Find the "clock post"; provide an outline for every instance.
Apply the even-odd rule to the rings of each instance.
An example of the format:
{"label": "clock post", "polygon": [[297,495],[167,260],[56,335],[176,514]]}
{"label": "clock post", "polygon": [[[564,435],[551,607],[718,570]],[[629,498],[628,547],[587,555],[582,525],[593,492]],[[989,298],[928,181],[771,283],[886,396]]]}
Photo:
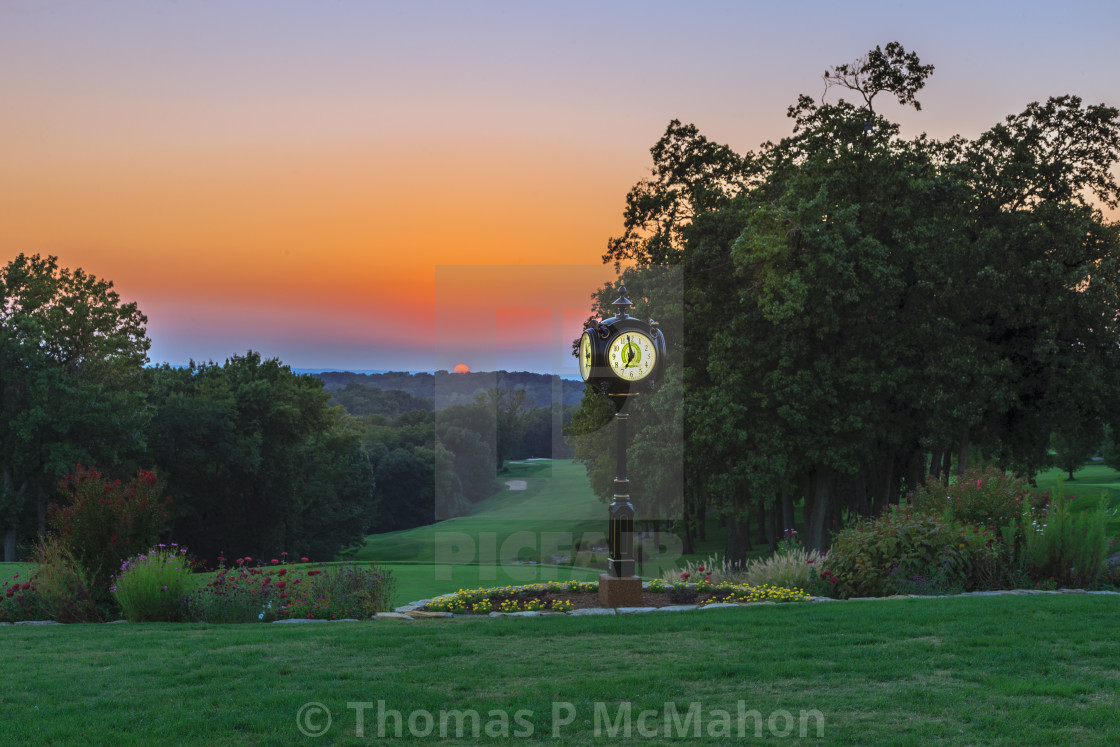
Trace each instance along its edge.
{"label": "clock post", "polygon": [[639,606],[641,601],[641,579],[635,575],[635,563],[633,550],[635,509],[631,501],[626,457],[629,415],[625,407],[641,390],[652,391],[663,364],[665,351],[664,337],[655,321],[644,322],[628,315],[626,309],[633,305],[626,297],[626,286],[620,286],[619,297],[613,303],[619,310],[615,317],[591,324],[584,332],[579,347],[580,369],[583,379],[600,388],[612,401],[616,410],[617,448],[613,498],[608,515],[609,555],[607,573],[600,575],[599,590],[600,604],[605,607]]}

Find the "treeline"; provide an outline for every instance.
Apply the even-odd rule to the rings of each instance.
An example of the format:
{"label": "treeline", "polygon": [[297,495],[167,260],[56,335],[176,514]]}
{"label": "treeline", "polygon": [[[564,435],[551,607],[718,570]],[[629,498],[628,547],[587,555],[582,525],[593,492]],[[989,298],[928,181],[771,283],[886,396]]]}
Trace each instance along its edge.
{"label": "treeline", "polygon": [[[795,502],[804,505],[808,544],[823,549],[843,522],[880,513],[929,477],[945,481],[979,461],[1029,475],[1048,464],[1051,444],[1100,444],[1107,425],[1120,426],[1120,230],[1100,210],[1120,203],[1115,167],[1120,149],[1120,111],[1066,95],[1031,104],[976,138],[902,138],[899,127],[877,109],[888,97],[911,106],[934,69],[895,42],[825,72],[826,99],[801,96],[789,110],[793,134],[745,155],[707,139],[693,126],[674,121],[651,150],[654,170],[628,193],[622,235],[609,241],[604,261],[632,266],[622,275],[641,316],[684,319],[664,385],[679,396],[635,402],[635,419],[671,434],[671,423],[680,422],[688,440],[643,441],[639,427],[632,452],[646,465],[683,464],[682,492],[660,495],[655,479],[645,491],[670,505],[687,547],[713,513],[727,524],[727,557],[741,561],[757,526],[772,546],[793,520]],[[603,406],[590,396],[575,421],[581,432],[578,452],[602,490],[610,461]],[[680,271],[680,291],[666,293],[653,268]],[[608,317],[614,289],[600,292],[598,312]]]}
{"label": "treeline", "polygon": [[505,459],[551,456],[563,412],[528,406],[524,392],[495,388],[478,393],[471,401],[434,412],[431,401],[402,392],[346,388],[340,393],[361,416],[333,404],[322,380],[251,352],[219,363],[146,368],[146,319],[134,303],[123,303],[110,282],[59,266],[56,258],[20,255],[0,271],[0,518],[6,561],[37,540],[60,501],[59,481],[91,465],[126,482],[141,470],[154,470],[166,492],[169,538],[212,561],[222,553],[276,558],[282,552],[328,559],[372,532],[406,528],[462,513],[497,488],[496,476]]}
{"label": "treeline", "polygon": [[[495,372],[450,373],[446,371],[431,373],[386,372],[382,373],[325,372],[313,374],[323,380],[326,389],[338,404],[344,404],[348,401],[357,407],[365,397],[372,403],[378,403],[378,395],[362,392],[359,386],[374,391],[405,393],[416,399],[427,400],[430,408],[440,409],[456,404],[471,404],[479,394],[495,388],[506,390],[521,390],[525,392],[525,401],[528,407],[547,408],[557,401],[564,406],[578,405],[582,397],[583,386],[581,382],[566,380],[554,375],[499,370]],[[399,401],[399,394],[393,394],[394,401],[385,405],[391,407]],[[422,405],[409,401],[399,403],[415,405],[415,409],[422,409]]]}

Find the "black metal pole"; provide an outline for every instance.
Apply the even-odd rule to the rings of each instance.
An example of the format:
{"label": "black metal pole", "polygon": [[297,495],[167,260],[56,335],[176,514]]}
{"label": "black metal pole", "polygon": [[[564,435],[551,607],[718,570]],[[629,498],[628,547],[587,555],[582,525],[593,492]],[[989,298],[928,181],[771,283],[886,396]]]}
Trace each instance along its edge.
{"label": "black metal pole", "polygon": [[618,578],[634,576],[635,566],[633,555],[633,543],[635,510],[630,501],[626,459],[627,433],[627,422],[629,417],[627,413],[617,412],[616,416],[617,430],[617,458],[613,500],[609,510],[609,547],[608,574]]}

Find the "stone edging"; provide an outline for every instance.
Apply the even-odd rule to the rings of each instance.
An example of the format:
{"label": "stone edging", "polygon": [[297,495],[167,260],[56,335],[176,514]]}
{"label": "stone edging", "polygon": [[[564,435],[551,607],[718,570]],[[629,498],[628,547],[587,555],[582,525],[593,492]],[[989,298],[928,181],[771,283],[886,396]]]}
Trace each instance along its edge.
{"label": "stone edging", "polygon": [[[676,605],[661,607],[587,608],[564,612],[535,611],[503,612],[491,612],[487,615],[426,611],[420,608],[449,594],[431,599],[419,600],[396,608],[393,612],[377,613],[374,619],[381,620],[395,619],[406,620],[448,618],[470,618],[477,619],[509,617],[589,616],[662,612],[672,612],[708,609],[773,605],[778,603],[771,601],[740,603],[716,603],[705,605]],[[1062,594],[1120,595],[1118,591],[1089,591],[1082,589],[1036,590],[1022,590],[975,591],[952,595],[897,595],[885,597],[864,597],[841,600],[828,597],[810,597],[809,602],[814,603],[901,599],[926,599],[983,596]]]}

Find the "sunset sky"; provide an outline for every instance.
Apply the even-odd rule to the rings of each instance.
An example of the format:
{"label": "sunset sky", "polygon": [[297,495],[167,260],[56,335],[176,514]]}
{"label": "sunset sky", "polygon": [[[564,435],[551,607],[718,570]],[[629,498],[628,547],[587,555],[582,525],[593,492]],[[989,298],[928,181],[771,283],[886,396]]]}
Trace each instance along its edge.
{"label": "sunset sky", "polygon": [[904,135],[974,136],[1033,101],[1072,92],[1090,103],[1120,104],[1120,5],[1113,2],[636,2],[410,2],[281,0],[202,2],[99,0],[0,0],[0,263],[21,252],[57,255],[62,263],[114,281],[118,292],[148,314],[152,362],[220,361],[251,349],[299,368],[435,370],[457,365],[575,375],[575,359],[565,355],[587,313],[589,294],[614,274],[599,262],[608,238],[620,232],[625,193],[650,170],[649,150],[672,118],[695,123],[706,136],[743,152],[790,133],[785,109],[801,92],[820,97],[823,70],[895,39],[936,67],[916,113],[883,104],[883,113],[904,123]]}

